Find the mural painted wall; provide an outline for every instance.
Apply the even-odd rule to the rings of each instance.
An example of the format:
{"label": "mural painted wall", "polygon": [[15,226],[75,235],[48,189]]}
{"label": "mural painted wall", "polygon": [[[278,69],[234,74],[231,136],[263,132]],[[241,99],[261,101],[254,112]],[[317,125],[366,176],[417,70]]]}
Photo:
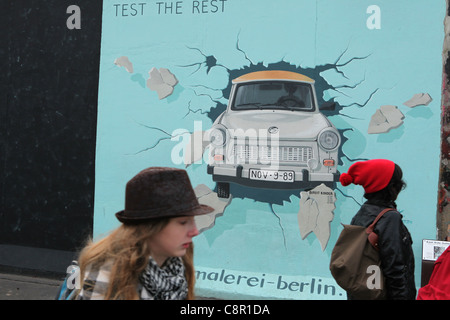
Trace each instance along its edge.
{"label": "mural painted wall", "polygon": [[348,223],[364,201],[362,187],[342,187],[336,178],[355,161],[376,158],[389,158],[401,166],[408,186],[396,202],[413,237],[416,260],[416,284],[420,284],[421,240],[436,238],[436,214],[440,148],[440,101],[442,77],[443,23],[446,7],[445,1],[408,0],[388,1],[233,0],[131,1],[103,1],[103,16],[99,88],[94,221],[94,237],[100,237],[119,225],[113,214],[123,208],[125,183],[139,171],[150,166],[168,166],[186,169],[200,201],[215,207],[215,212],[196,220],[201,233],[195,240],[195,259],[198,295],[229,298],[346,299],[345,294],[333,280],[328,268],[331,251],[344,223]]}

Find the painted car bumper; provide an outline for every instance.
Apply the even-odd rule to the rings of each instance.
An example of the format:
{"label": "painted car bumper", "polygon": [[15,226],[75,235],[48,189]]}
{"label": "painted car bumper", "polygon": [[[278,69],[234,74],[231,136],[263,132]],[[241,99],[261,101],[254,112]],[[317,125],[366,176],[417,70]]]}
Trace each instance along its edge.
{"label": "painted car bumper", "polygon": [[[227,166],[216,166],[208,165],[207,173],[212,175],[214,182],[230,182],[252,187],[276,189],[298,189],[316,186],[323,183],[327,185],[331,185],[339,180],[340,172],[330,173],[312,173],[306,168],[300,169],[297,167],[284,167],[279,170],[288,171],[293,171],[295,175],[294,182],[284,182],[261,180],[250,179],[250,169],[262,169],[257,167],[249,165]],[[264,168],[264,170],[272,170],[269,168]]]}

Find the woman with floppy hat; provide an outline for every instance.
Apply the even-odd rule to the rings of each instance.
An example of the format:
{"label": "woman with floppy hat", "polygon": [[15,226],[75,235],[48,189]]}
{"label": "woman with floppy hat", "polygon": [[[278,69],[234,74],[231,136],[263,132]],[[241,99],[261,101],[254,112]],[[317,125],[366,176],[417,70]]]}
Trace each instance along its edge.
{"label": "woman with floppy hat", "polygon": [[199,204],[185,170],[171,168],[151,167],[140,172],[126,184],[125,209],[115,214],[121,225],[106,237],[98,242],[91,242],[81,251],[79,259],[82,283],[79,299],[162,300],[193,299],[194,273],[192,251],[192,238],[199,234],[195,224],[194,216],[212,212],[214,209],[208,206]]}
{"label": "woman with floppy hat", "polygon": [[416,291],[414,276],[414,258],[411,235],[402,221],[402,215],[397,211],[396,200],[399,193],[407,186],[402,179],[403,174],[401,168],[392,161],[383,159],[375,159],[357,162],[351,165],[347,173],[341,174],[340,181],[343,186],[351,184],[361,185],[365,192],[364,196],[367,200],[353,218],[351,224],[365,227],[369,226],[383,209],[390,208],[396,209],[384,214],[375,226],[374,230],[379,236],[378,244],[381,263],[381,269],[385,278],[386,298],[391,300],[398,299],[404,299],[411,300],[415,299]]}

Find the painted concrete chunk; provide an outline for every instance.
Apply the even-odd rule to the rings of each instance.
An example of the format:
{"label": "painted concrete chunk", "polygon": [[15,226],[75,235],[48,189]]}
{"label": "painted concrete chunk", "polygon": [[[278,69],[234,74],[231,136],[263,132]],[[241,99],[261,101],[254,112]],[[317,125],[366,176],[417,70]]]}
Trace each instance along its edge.
{"label": "painted concrete chunk", "polygon": [[405,105],[412,108],[418,106],[424,105],[427,106],[432,100],[431,96],[427,93],[420,93],[416,94],[409,100],[403,103]]}
{"label": "painted concrete chunk", "polygon": [[370,134],[375,134],[386,133],[393,129],[398,127],[403,124],[404,115],[396,106],[390,105],[385,105],[380,107],[374,114],[371,118],[369,125],[368,132]]}
{"label": "painted concrete chunk", "polygon": [[116,59],[115,58],[114,64],[120,67],[124,67],[125,68],[127,72],[132,73],[134,72],[133,67],[133,65],[127,56],[122,56]]}

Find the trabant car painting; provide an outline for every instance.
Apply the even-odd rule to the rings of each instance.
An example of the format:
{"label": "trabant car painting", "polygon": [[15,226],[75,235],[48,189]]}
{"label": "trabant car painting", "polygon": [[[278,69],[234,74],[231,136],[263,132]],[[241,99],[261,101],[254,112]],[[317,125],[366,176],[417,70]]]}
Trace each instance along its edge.
{"label": "trabant car painting", "polygon": [[[217,184],[218,197],[229,198],[229,182],[257,188],[280,189],[303,189],[312,188],[323,183],[330,186],[339,179],[338,164],[338,151],[341,144],[341,136],[334,126],[319,110],[314,85],[314,80],[298,73],[272,70],[248,73],[233,80],[227,109],[215,121],[210,131],[209,138],[210,142],[208,172]],[[334,108],[334,103],[326,103],[323,107],[330,109]]]}

